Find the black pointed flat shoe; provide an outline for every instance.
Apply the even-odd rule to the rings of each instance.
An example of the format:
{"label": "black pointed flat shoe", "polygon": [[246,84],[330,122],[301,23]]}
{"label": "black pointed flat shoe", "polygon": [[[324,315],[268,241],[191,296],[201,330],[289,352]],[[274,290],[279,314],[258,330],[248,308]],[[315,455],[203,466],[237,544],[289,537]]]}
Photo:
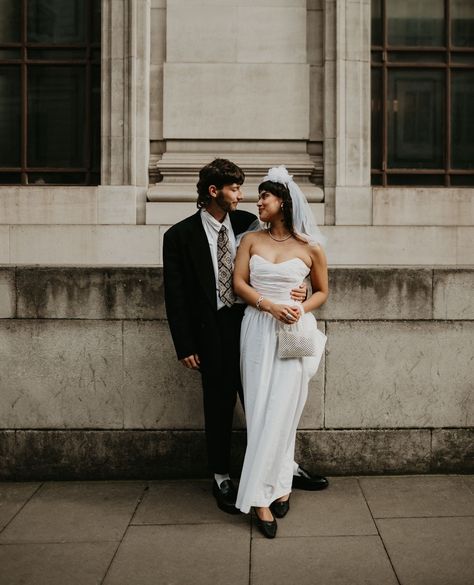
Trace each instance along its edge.
{"label": "black pointed flat shoe", "polygon": [[284,501],[274,501],[270,506],[270,508],[275,517],[280,519],[284,517],[288,512],[290,508],[290,505],[289,498],[288,499]]}
{"label": "black pointed flat shoe", "polygon": [[262,533],[265,538],[271,539],[275,538],[277,531],[277,523],[275,518],[271,521],[265,521],[260,519],[257,512],[254,507],[254,511],[256,519],[256,525],[261,533]]}

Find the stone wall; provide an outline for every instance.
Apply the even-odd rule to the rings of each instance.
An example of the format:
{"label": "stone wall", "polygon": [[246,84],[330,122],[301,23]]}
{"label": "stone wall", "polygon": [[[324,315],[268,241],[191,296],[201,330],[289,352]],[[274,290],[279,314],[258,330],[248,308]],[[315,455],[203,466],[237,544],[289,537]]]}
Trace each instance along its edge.
{"label": "stone wall", "polygon": [[[176,362],[166,320],[161,268],[63,267],[5,267],[0,272],[0,479],[175,477],[206,475],[206,467],[199,374],[186,370]],[[316,316],[328,339],[326,355],[313,383],[298,434],[298,460],[326,474],[472,471],[474,467],[473,428],[474,330],[474,269],[343,267],[330,270],[330,299]],[[236,433],[234,467],[238,471],[245,444],[243,411],[238,410],[235,422]]]}

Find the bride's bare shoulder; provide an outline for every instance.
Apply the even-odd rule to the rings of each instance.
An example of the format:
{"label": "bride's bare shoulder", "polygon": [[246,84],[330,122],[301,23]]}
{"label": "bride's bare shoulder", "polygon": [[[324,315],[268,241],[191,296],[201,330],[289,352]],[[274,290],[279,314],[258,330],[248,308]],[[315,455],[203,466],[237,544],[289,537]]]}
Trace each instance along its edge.
{"label": "bride's bare shoulder", "polygon": [[242,239],[242,242],[244,242],[248,245],[253,243],[257,241],[265,234],[265,230],[260,230],[256,231],[250,232],[244,235]]}

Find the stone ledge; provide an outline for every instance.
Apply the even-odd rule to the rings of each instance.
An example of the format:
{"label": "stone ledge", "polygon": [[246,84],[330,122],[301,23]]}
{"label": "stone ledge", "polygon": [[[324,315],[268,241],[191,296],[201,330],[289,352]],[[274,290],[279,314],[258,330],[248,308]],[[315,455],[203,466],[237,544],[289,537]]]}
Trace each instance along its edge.
{"label": "stone ledge", "polygon": [[[161,267],[61,266],[19,266],[0,268],[0,318],[85,319],[165,319],[163,284],[163,272]],[[474,320],[474,307],[471,292],[474,281],[474,269],[367,267],[337,267],[329,269],[330,295],[327,303],[316,314],[319,320]]]}
{"label": "stone ledge", "polygon": [[[156,479],[198,477],[207,477],[204,431],[197,431],[43,430],[2,430],[0,434],[0,480],[11,481],[85,479]],[[423,473],[431,472],[444,473],[455,472],[472,473],[474,469],[472,454],[472,429],[434,429],[371,430],[303,431],[298,433],[296,459],[315,472],[333,475]],[[238,476],[245,447],[245,432],[235,432],[232,473]],[[439,458],[439,448],[430,449],[432,433],[434,438],[449,435],[458,439],[449,443],[449,457]]]}

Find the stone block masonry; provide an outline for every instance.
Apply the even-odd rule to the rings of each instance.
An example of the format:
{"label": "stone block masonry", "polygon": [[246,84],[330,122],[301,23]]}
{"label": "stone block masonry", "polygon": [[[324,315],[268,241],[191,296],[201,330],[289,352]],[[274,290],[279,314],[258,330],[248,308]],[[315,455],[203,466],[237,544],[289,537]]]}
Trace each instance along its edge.
{"label": "stone block masonry", "polygon": [[[160,478],[203,476],[207,475],[199,374],[184,369],[176,360],[166,320],[163,297],[163,276],[161,267],[66,267],[8,266],[0,271],[0,479],[17,480],[53,479]],[[474,311],[472,301],[474,269],[343,267],[330,270],[330,299],[315,316],[328,336],[327,353],[313,382],[298,434],[297,458],[312,469],[329,474],[345,474],[473,472],[474,468]],[[235,420],[234,474],[239,470],[245,446],[244,418],[241,409],[237,409]]]}

